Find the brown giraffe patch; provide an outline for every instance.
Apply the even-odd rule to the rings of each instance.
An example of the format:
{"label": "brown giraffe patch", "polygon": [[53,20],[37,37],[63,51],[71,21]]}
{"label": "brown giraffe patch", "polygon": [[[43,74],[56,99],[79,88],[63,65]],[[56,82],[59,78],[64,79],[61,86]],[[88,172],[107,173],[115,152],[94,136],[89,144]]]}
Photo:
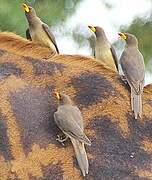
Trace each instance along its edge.
{"label": "brown giraffe patch", "polygon": [[55,112],[57,107],[57,103],[55,101],[54,97],[52,97],[51,92],[53,88],[44,88],[28,87],[20,91],[11,93],[10,98],[12,109],[18,125],[19,125],[22,130],[21,132],[23,147],[24,145],[24,150],[26,154],[30,152],[31,150],[31,146],[34,142],[40,145],[40,147],[45,147],[50,143],[54,143],[58,145],[60,144],[56,141],[57,135],[60,131],[57,127],[54,121],[53,113]]}
{"label": "brown giraffe patch", "polygon": [[63,64],[54,62],[52,61],[48,61],[44,59],[40,60],[42,59],[36,59],[29,57],[24,57],[24,61],[25,60],[31,63],[32,63],[33,67],[34,74],[37,75],[41,75],[45,74],[52,75],[58,71],[62,72],[65,67]]}
{"label": "brown giraffe patch", "polygon": [[131,133],[135,135],[138,134],[138,137],[139,135],[142,141],[145,137],[151,140],[152,140],[152,129],[151,131],[152,127],[152,119],[146,119],[146,117],[144,118],[144,122],[142,121],[135,121],[133,117],[128,114],[127,115],[128,119],[128,123],[130,127],[129,128],[131,129]]}
{"label": "brown giraffe patch", "polygon": [[31,175],[29,175],[29,178],[33,180],[62,180],[63,178],[63,172],[59,164],[53,165],[55,164],[52,164],[44,167],[42,167],[43,173],[43,177],[37,178]]}
{"label": "brown giraffe patch", "polygon": [[7,134],[7,130],[8,132],[7,126],[5,121],[5,117],[0,113],[0,154],[4,156],[3,157],[6,159],[4,160],[10,160],[12,159],[12,155],[11,154],[9,140]]}
{"label": "brown giraffe patch", "polygon": [[88,72],[83,73],[71,79],[71,85],[75,88],[77,93],[74,99],[76,103],[80,104],[83,108],[84,107],[90,106],[97,102],[101,101],[104,99],[108,98],[109,94],[113,95],[114,96],[118,96],[119,93],[114,89],[112,85],[105,77],[100,75],[99,73],[95,73],[91,72],[88,71]]}
{"label": "brown giraffe patch", "polygon": [[5,63],[0,63],[0,79],[5,78],[8,76],[13,75],[17,76],[21,76],[22,72],[22,69],[18,67],[15,63],[7,62],[3,62]]}
{"label": "brown giraffe patch", "polygon": [[49,165],[44,168],[43,169],[42,167],[44,176],[43,179],[46,180],[44,179],[49,180],[62,180],[63,178],[63,171],[60,166],[59,164],[61,163],[55,165],[51,164],[53,165]]}
{"label": "brown giraffe patch", "polygon": [[[147,152],[142,148],[140,147],[140,143],[144,138],[143,132],[147,132],[148,137],[152,138],[151,134],[149,134],[149,129],[152,129],[151,124],[147,131],[147,123],[143,125],[136,121],[131,121],[130,128],[132,129],[130,137],[124,138],[119,132],[117,123],[112,123],[111,120],[104,116],[99,116],[93,118],[89,126],[90,129],[94,128],[96,135],[97,139],[91,139],[92,142],[91,154],[94,154],[95,159],[91,160],[90,170],[92,168],[90,176],[98,178],[101,177],[101,179],[109,179],[112,177],[115,179],[139,179],[139,177],[136,173],[136,169],[142,169],[150,171],[151,167],[152,159],[152,155]],[[94,173],[93,168],[100,169],[98,174]],[[96,151],[95,149],[100,149],[100,151]]]}

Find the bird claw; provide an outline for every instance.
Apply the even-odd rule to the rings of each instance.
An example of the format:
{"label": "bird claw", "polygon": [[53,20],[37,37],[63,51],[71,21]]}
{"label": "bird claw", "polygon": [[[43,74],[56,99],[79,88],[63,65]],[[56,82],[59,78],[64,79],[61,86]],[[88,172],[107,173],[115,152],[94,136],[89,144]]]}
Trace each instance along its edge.
{"label": "bird claw", "polygon": [[126,85],[128,83],[126,77],[125,79],[125,75],[124,77],[122,74],[121,79]]}
{"label": "bird claw", "polygon": [[59,142],[64,146],[64,143],[62,142],[64,142],[68,139],[67,135],[64,139],[62,136],[58,135],[57,136],[56,140]]}

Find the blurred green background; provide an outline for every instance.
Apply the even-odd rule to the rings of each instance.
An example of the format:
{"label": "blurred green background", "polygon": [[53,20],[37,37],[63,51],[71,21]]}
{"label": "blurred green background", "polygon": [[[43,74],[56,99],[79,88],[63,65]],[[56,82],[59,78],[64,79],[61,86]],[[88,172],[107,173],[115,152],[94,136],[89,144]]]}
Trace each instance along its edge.
{"label": "blurred green background", "polygon": [[[83,46],[86,41],[85,35],[80,30],[80,34],[78,29],[72,29],[71,32],[65,28],[65,32],[63,27],[67,24],[66,23],[77,10],[78,6],[83,2],[88,0],[29,0],[25,1],[19,0],[0,0],[0,31],[9,31],[14,32],[25,37],[25,30],[27,27],[27,22],[23,11],[21,5],[24,1],[31,5],[35,8],[38,15],[43,21],[52,26],[60,30],[66,34],[70,34],[73,41],[77,43],[77,47]],[[151,64],[152,58],[152,7],[151,10],[146,17],[135,17],[131,23],[126,26],[122,26],[119,30],[127,31],[134,34],[138,37],[139,41],[139,46],[144,56],[147,67],[147,71],[152,71],[152,62]],[[104,0],[98,0],[103,2],[107,10],[111,11],[113,7],[112,1]],[[91,45],[90,37],[87,37],[90,43]],[[119,44],[117,48],[119,49]],[[126,6],[128,9],[127,5]]]}
{"label": "blurred green background", "polygon": [[31,0],[27,1],[19,0],[0,0],[0,27],[1,31],[11,31],[16,32],[16,33],[21,35],[25,35],[25,28],[27,28],[27,25],[25,16],[21,6],[24,1],[35,8],[38,15],[41,19],[47,23],[53,25],[51,26],[56,26],[62,22],[63,21],[64,21],[75,12],[77,6],[76,6],[79,1],[79,0]]}

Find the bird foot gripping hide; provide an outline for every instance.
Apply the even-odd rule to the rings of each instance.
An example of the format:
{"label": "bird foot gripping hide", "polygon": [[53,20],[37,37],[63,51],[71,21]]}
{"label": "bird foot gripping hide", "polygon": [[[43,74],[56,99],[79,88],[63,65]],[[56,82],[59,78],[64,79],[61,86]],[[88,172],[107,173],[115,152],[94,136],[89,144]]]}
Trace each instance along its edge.
{"label": "bird foot gripping hide", "polygon": [[68,136],[64,137],[62,137],[59,135],[58,134],[56,140],[61,143],[63,144],[61,145],[64,145],[63,141],[64,143],[68,138]]}

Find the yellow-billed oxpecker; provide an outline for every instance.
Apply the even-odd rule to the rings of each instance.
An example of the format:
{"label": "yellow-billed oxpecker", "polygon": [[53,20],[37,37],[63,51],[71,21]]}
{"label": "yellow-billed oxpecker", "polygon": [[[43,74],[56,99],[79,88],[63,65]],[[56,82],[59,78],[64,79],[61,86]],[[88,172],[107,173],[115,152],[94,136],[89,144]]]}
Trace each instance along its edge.
{"label": "yellow-billed oxpecker", "polygon": [[43,22],[41,20],[36,14],[36,13],[33,7],[26,5],[28,4],[23,3],[22,6],[23,9],[25,13],[29,26],[29,27],[26,31],[26,35],[27,39],[29,39],[33,41],[35,41],[45,46],[46,46],[55,51],[58,53],[60,53],[59,52],[56,41],[54,36],[50,30],[49,26]]}
{"label": "yellow-billed oxpecker", "polygon": [[122,32],[118,33],[118,34],[120,38],[126,41],[125,49],[124,50],[120,58],[120,62],[123,72],[128,83],[131,89],[131,107],[134,113],[135,119],[139,118],[138,117],[138,115],[141,119],[142,115],[142,97],[144,84],[145,76],[145,70],[144,59],[141,53],[138,48],[138,42],[137,38],[133,35],[128,33],[120,33]]}
{"label": "yellow-billed oxpecker", "polygon": [[54,114],[54,119],[57,125],[67,137],[69,137],[73,145],[76,156],[78,163],[84,177],[87,173],[88,175],[89,165],[88,160],[84,145],[87,144],[87,145],[91,145],[91,142],[85,134],[84,132],[83,121],[82,116],[80,111],[76,106],[72,105],[72,102],[69,96],[62,92],[61,93],[57,92],[54,92],[55,95],[59,102],[57,111]]}

